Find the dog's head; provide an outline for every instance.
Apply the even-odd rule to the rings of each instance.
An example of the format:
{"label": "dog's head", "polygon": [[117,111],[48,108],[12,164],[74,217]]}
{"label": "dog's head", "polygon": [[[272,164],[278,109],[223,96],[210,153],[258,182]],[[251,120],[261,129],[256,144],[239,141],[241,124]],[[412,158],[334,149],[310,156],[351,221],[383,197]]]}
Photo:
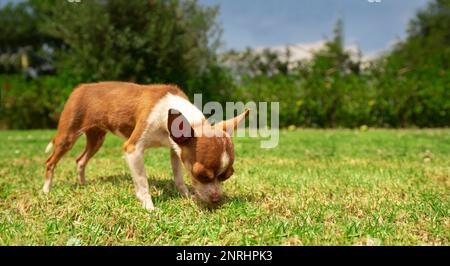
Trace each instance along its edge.
{"label": "dog's head", "polygon": [[214,204],[219,202],[223,195],[221,183],[231,177],[233,173],[234,152],[234,148],[231,136],[233,132],[241,121],[249,114],[249,110],[233,118],[211,126],[206,120],[200,125],[191,125],[184,115],[173,109],[170,109],[168,115],[168,128],[171,138],[176,144],[175,149],[184,165],[190,174],[191,179],[197,198],[206,203]]}

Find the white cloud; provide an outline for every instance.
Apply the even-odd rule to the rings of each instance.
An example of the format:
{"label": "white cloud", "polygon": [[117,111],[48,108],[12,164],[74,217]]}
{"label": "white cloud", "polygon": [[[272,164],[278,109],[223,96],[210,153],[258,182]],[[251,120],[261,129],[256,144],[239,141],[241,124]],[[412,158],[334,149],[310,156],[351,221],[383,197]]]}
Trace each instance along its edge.
{"label": "white cloud", "polygon": [[[256,47],[254,50],[257,52],[261,52],[265,49],[269,49],[280,54],[283,59],[287,47],[290,47],[291,57],[290,61],[308,60],[312,58],[313,54],[324,47],[326,40],[320,40],[314,42],[306,43],[302,43],[287,45],[281,45],[269,47]],[[349,44],[344,49],[349,52],[355,60],[360,56],[361,62],[366,62],[371,61],[379,57],[383,52],[383,50],[370,52],[365,54],[361,54],[360,50],[357,44]]]}
{"label": "white cloud", "polygon": [[270,47],[259,47],[255,48],[256,53],[257,52],[261,52],[265,49],[269,49],[274,52],[276,52],[282,55],[284,55],[287,47],[289,47],[291,52],[291,60],[294,61],[303,60],[307,60],[312,58],[313,53],[323,48],[325,43],[325,41],[321,40],[320,41],[308,43],[304,43],[289,45],[282,45]]}

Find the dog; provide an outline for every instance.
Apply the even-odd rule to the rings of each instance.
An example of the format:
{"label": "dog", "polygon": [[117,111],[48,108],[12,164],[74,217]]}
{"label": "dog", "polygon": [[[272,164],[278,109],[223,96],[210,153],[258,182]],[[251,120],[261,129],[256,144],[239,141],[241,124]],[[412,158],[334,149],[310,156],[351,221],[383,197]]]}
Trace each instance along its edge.
{"label": "dog", "polygon": [[[187,197],[194,196],[207,204],[216,204],[221,201],[223,195],[221,184],[233,174],[234,148],[231,136],[238,125],[249,113],[248,109],[234,118],[211,125],[200,110],[189,101],[185,93],[178,86],[161,84],[143,85],[132,83],[111,81],[105,82],[82,84],[76,87],[68,98],[60,117],[56,134],[46,148],[46,152],[52,151],[46,162],[43,192],[49,193],[56,165],[65,153],[70,150],[82,134],[86,135],[86,148],[76,159],[79,183],[86,184],[85,169],[88,162],[102,146],[106,133],[110,132],[126,140],[123,146],[125,157],[131,172],[137,198],[141,201],[144,208],[150,211],[155,209],[150,193],[144,165],[144,149],[152,147],[169,147],[172,168],[175,184],[180,194]],[[183,164],[191,178],[194,194],[190,193],[183,179]]]}

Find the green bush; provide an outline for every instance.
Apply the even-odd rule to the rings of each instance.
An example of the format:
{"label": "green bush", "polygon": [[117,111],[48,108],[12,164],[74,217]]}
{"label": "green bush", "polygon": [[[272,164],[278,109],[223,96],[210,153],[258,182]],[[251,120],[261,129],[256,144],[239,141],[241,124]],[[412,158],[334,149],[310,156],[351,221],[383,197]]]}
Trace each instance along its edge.
{"label": "green bush", "polygon": [[0,119],[0,128],[26,129],[33,128],[52,128],[56,127],[59,116],[63,108],[65,102],[73,88],[79,81],[68,78],[64,75],[54,76],[46,76],[31,80],[27,80],[23,75],[0,75],[0,84],[2,92]]}
{"label": "green bush", "polygon": [[[446,127],[450,125],[450,19],[450,0],[433,1],[413,19],[409,26],[407,38],[378,60],[364,67],[359,56],[344,49],[342,22],[338,21],[332,39],[308,61],[291,62],[289,48],[283,54],[266,49],[260,53],[250,49],[241,52],[230,51],[221,55],[222,63],[216,53],[219,42],[220,28],[215,20],[218,9],[200,6],[196,0],[179,1],[175,0],[129,1],[93,1],[75,5],[67,2],[53,1],[48,2],[29,0],[17,5],[8,5],[0,10],[0,39],[0,56],[9,60],[0,61],[0,84],[2,94],[0,128],[40,128],[55,127],[58,117],[69,94],[78,83],[102,80],[120,80],[144,83],[158,82],[179,84],[191,98],[196,93],[203,93],[203,101],[280,102],[280,126],[321,127],[325,128],[370,126],[377,127]],[[29,66],[20,65],[19,55],[26,55],[32,58],[45,58],[46,60],[31,60]],[[27,69],[39,70],[36,78],[28,79],[19,73]],[[48,63],[56,68],[52,75],[42,70]],[[16,24],[21,24],[20,30],[16,30]]]}

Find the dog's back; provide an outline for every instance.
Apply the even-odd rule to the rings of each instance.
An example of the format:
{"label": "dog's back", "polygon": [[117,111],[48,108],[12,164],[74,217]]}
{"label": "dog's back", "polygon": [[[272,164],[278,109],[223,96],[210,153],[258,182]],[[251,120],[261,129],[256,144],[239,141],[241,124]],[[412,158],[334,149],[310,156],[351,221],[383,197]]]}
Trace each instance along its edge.
{"label": "dog's back", "polygon": [[158,100],[168,93],[187,99],[187,97],[177,86],[171,85],[140,85],[132,83],[120,82],[99,82],[79,85],[71,94],[65,106],[60,118],[58,126],[58,131],[65,131],[69,129],[82,133],[92,128],[99,128],[127,138],[129,138],[134,129],[138,119],[145,119]]}

